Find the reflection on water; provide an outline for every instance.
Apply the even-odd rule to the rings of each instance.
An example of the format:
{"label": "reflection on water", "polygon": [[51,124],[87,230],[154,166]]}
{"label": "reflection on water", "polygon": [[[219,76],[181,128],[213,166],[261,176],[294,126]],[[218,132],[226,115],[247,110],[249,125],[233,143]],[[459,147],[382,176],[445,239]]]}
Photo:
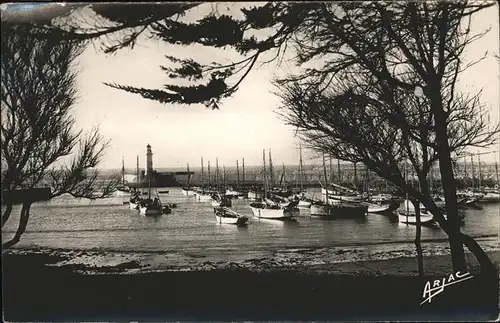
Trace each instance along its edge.
{"label": "reflection on water", "polygon": [[[160,194],[161,200],[166,203],[177,203],[171,214],[155,217],[140,216],[136,210],[130,210],[128,205],[122,203],[128,199],[128,194],[120,194],[112,198],[94,201],[64,197],[33,205],[29,224],[19,246],[37,246],[53,248],[145,252],[164,252],[197,255],[205,257],[219,257],[221,252],[232,257],[249,257],[249,255],[266,255],[277,250],[287,250],[291,248],[306,248],[345,247],[349,250],[353,250],[353,246],[387,244],[384,250],[390,250],[395,242],[408,242],[408,246],[398,246],[399,250],[403,249],[414,250],[413,242],[416,230],[415,226],[398,223],[397,216],[369,214],[364,219],[338,219],[330,220],[311,218],[308,209],[295,213],[295,219],[287,220],[254,219],[247,200],[233,200],[233,210],[249,217],[248,225],[243,227],[217,224],[210,203],[197,201],[192,197],[182,196],[179,188],[169,188],[169,194]],[[481,210],[470,209],[464,210],[466,225],[462,228],[463,232],[475,237],[497,235],[499,230],[499,213],[498,204],[487,205]],[[11,219],[3,229],[3,240],[10,238],[17,227],[20,208],[15,207]],[[446,235],[438,228],[422,227],[422,240],[446,239]]]}

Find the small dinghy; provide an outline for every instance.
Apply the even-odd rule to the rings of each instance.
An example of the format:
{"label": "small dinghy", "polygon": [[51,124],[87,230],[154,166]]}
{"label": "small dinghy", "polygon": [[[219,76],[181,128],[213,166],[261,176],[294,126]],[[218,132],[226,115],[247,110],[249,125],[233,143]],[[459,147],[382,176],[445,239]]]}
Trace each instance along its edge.
{"label": "small dinghy", "polygon": [[216,222],[220,224],[228,224],[243,225],[247,224],[249,218],[236,212],[226,207],[216,207],[218,208],[214,208],[214,211]]}

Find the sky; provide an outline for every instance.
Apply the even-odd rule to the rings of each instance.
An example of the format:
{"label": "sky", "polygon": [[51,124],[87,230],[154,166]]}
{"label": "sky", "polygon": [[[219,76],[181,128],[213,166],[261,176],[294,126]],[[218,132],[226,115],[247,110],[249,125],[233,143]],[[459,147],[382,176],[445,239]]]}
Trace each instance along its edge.
{"label": "sky", "polygon": [[[219,158],[219,165],[235,166],[237,160],[245,159],[245,165],[260,165],[262,161],[262,149],[271,149],[274,164],[297,164],[299,159],[298,142],[294,137],[294,130],[283,123],[275,112],[281,102],[272,93],[271,79],[274,73],[282,73],[288,69],[286,63],[279,67],[272,63],[252,71],[243,82],[234,96],[223,101],[219,110],[208,109],[203,105],[186,106],[160,103],[144,99],[137,95],[107,87],[103,82],[109,82],[148,88],[160,88],[169,80],[159,67],[168,63],[163,55],[197,56],[209,61],[218,61],[224,51],[189,47],[181,48],[154,40],[143,40],[132,50],[125,49],[114,55],[105,55],[90,45],[76,63],[80,73],[78,80],[80,90],[79,99],[72,112],[76,119],[76,127],[87,130],[98,124],[102,136],[112,140],[100,167],[105,168],[120,168],[123,156],[126,168],[135,168],[137,154],[142,168],[145,164],[146,144],[152,145],[155,167],[185,167],[187,162],[194,167],[199,166],[201,157],[215,165],[215,158]],[[483,56],[488,51],[487,58],[461,75],[460,88],[464,90],[483,88],[483,102],[492,108],[491,121],[499,123],[499,62],[493,55],[499,49],[498,8],[492,7],[478,14],[473,21],[473,32],[491,27],[491,31],[468,49],[467,58],[472,60]],[[481,162],[491,162],[499,158],[497,154],[481,156]],[[304,152],[304,159],[311,157],[312,153]],[[499,150],[494,147],[485,151]]]}

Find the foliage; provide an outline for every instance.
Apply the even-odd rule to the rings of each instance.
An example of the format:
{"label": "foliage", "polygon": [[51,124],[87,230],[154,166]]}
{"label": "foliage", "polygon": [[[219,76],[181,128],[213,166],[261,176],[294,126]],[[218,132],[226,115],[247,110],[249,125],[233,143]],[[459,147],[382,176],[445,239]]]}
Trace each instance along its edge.
{"label": "foliage", "polygon": [[[44,36],[40,30],[34,37],[32,26],[21,24],[14,25],[2,23],[1,62],[2,77],[1,84],[1,113],[2,117],[1,132],[2,190],[26,189],[43,186],[51,187],[52,197],[68,193],[76,197],[95,198],[108,196],[115,188],[117,181],[112,181],[99,186],[97,171],[93,170],[98,164],[108,143],[104,141],[96,128],[87,135],[74,131],[75,121],[69,112],[77,99],[76,78],[77,74],[72,64],[83,48],[74,42],[61,41],[54,33],[47,31]],[[29,206],[23,206],[22,218],[15,238],[3,246],[10,246],[17,242],[24,230],[29,217]],[[8,205],[2,217],[2,227],[10,217],[12,205]],[[69,165],[64,165],[60,159],[64,157],[71,160]]]}

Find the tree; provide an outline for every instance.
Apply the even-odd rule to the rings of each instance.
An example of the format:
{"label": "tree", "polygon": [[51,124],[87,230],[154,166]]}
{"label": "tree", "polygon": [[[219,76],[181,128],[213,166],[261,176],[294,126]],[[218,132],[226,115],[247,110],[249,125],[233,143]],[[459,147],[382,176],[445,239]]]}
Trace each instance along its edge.
{"label": "tree", "polygon": [[[7,191],[45,186],[51,187],[51,198],[67,193],[76,197],[95,198],[104,197],[112,193],[118,182],[114,180],[102,183],[98,177],[98,172],[91,169],[97,166],[109,141],[105,142],[96,128],[86,135],[74,131],[75,120],[70,116],[70,111],[77,97],[76,80],[77,75],[72,64],[83,48],[73,42],[62,42],[53,31],[35,38],[32,33],[32,26],[20,24],[13,25],[2,23],[1,60],[2,80],[1,113],[2,117],[1,132],[2,190]],[[8,248],[18,243],[27,226],[30,214],[30,205],[23,205],[19,224],[14,237],[1,246]],[[8,220],[12,212],[12,204],[8,204],[2,216],[2,228]],[[70,158],[74,154],[68,165],[56,166],[62,157]]]}
{"label": "tree", "polygon": [[[288,49],[294,47],[296,65],[303,68],[299,76],[292,76],[282,80],[281,85],[291,82],[299,82],[310,89],[324,89],[340,75],[359,72],[365,81],[378,86],[384,104],[396,104],[401,98],[392,97],[398,93],[413,92],[416,86],[423,88],[425,103],[430,108],[429,124],[421,127],[430,135],[431,149],[436,150],[442,178],[446,183],[444,190],[448,217],[447,221],[430,200],[423,201],[435,215],[444,231],[449,235],[454,269],[459,270],[465,268],[464,242],[485,267],[491,268],[491,262],[474,240],[460,232],[456,201],[456,187],[452,164],[453,145],[449,139],[463,140],[449,131],[460,133],[460,128],[449,127],[450,120],[458,116],[455,85],[459,74],[463,68],[462,55],[466,47],[482,35],[470,35],[470,17],[476,12],[494,4],[461,2],[416,3],[386,3],[375,2],[353,3],[269,3],[249,9],[242,9],[243,20],[213,11],[195,23],[178,21],[178,15],[191,8],[170,8],[171,15],[163,18],[151,14],[151,9],[136,7],[137,15],[114,15],[104,10],[95,9],[98,17],[104,17],[115,24],[103,30],[81,33],[74,28],[69,30],[68,37],[90,39],[103,33],[127,30],[133,30],[135,37],[128,36],[109,41],[110,52],[134,44],[141,32],[148,32],[149,36],[170,43],[184,45],[197,44],[217,48],[232,47],[245,57],[234,64],[202,64],[188,58],[166,57],[180,67],[163,67],[171,79],[181,78],[197,81],[186,86],[168,84],[162,89],[148,89],[108,83],[112,87],[140,95],[145,98],[165,103],[204,103],[216,108],[221,100],[235,92],[238,86],[254,66],[259,57],[272,52],[276,54],[270,61],[280,60]],[[424,140],[408,137],[417,132],[408,132],[401,140],[415,141],[423,146]],[[474,143],[474,138],[478,133],[467,133],[465,142]],[[268,36],[258,39],[252,35],[257,31],[266,31]],[[405,116],[397,113],[397,117],[406,126]],[[319,62],[320,68],[304,67]],[[420,187],[424,193],[429,187]],[[461,150],[466,144],[457,145]],[[414,196],[419,192],[409,191]]]}

